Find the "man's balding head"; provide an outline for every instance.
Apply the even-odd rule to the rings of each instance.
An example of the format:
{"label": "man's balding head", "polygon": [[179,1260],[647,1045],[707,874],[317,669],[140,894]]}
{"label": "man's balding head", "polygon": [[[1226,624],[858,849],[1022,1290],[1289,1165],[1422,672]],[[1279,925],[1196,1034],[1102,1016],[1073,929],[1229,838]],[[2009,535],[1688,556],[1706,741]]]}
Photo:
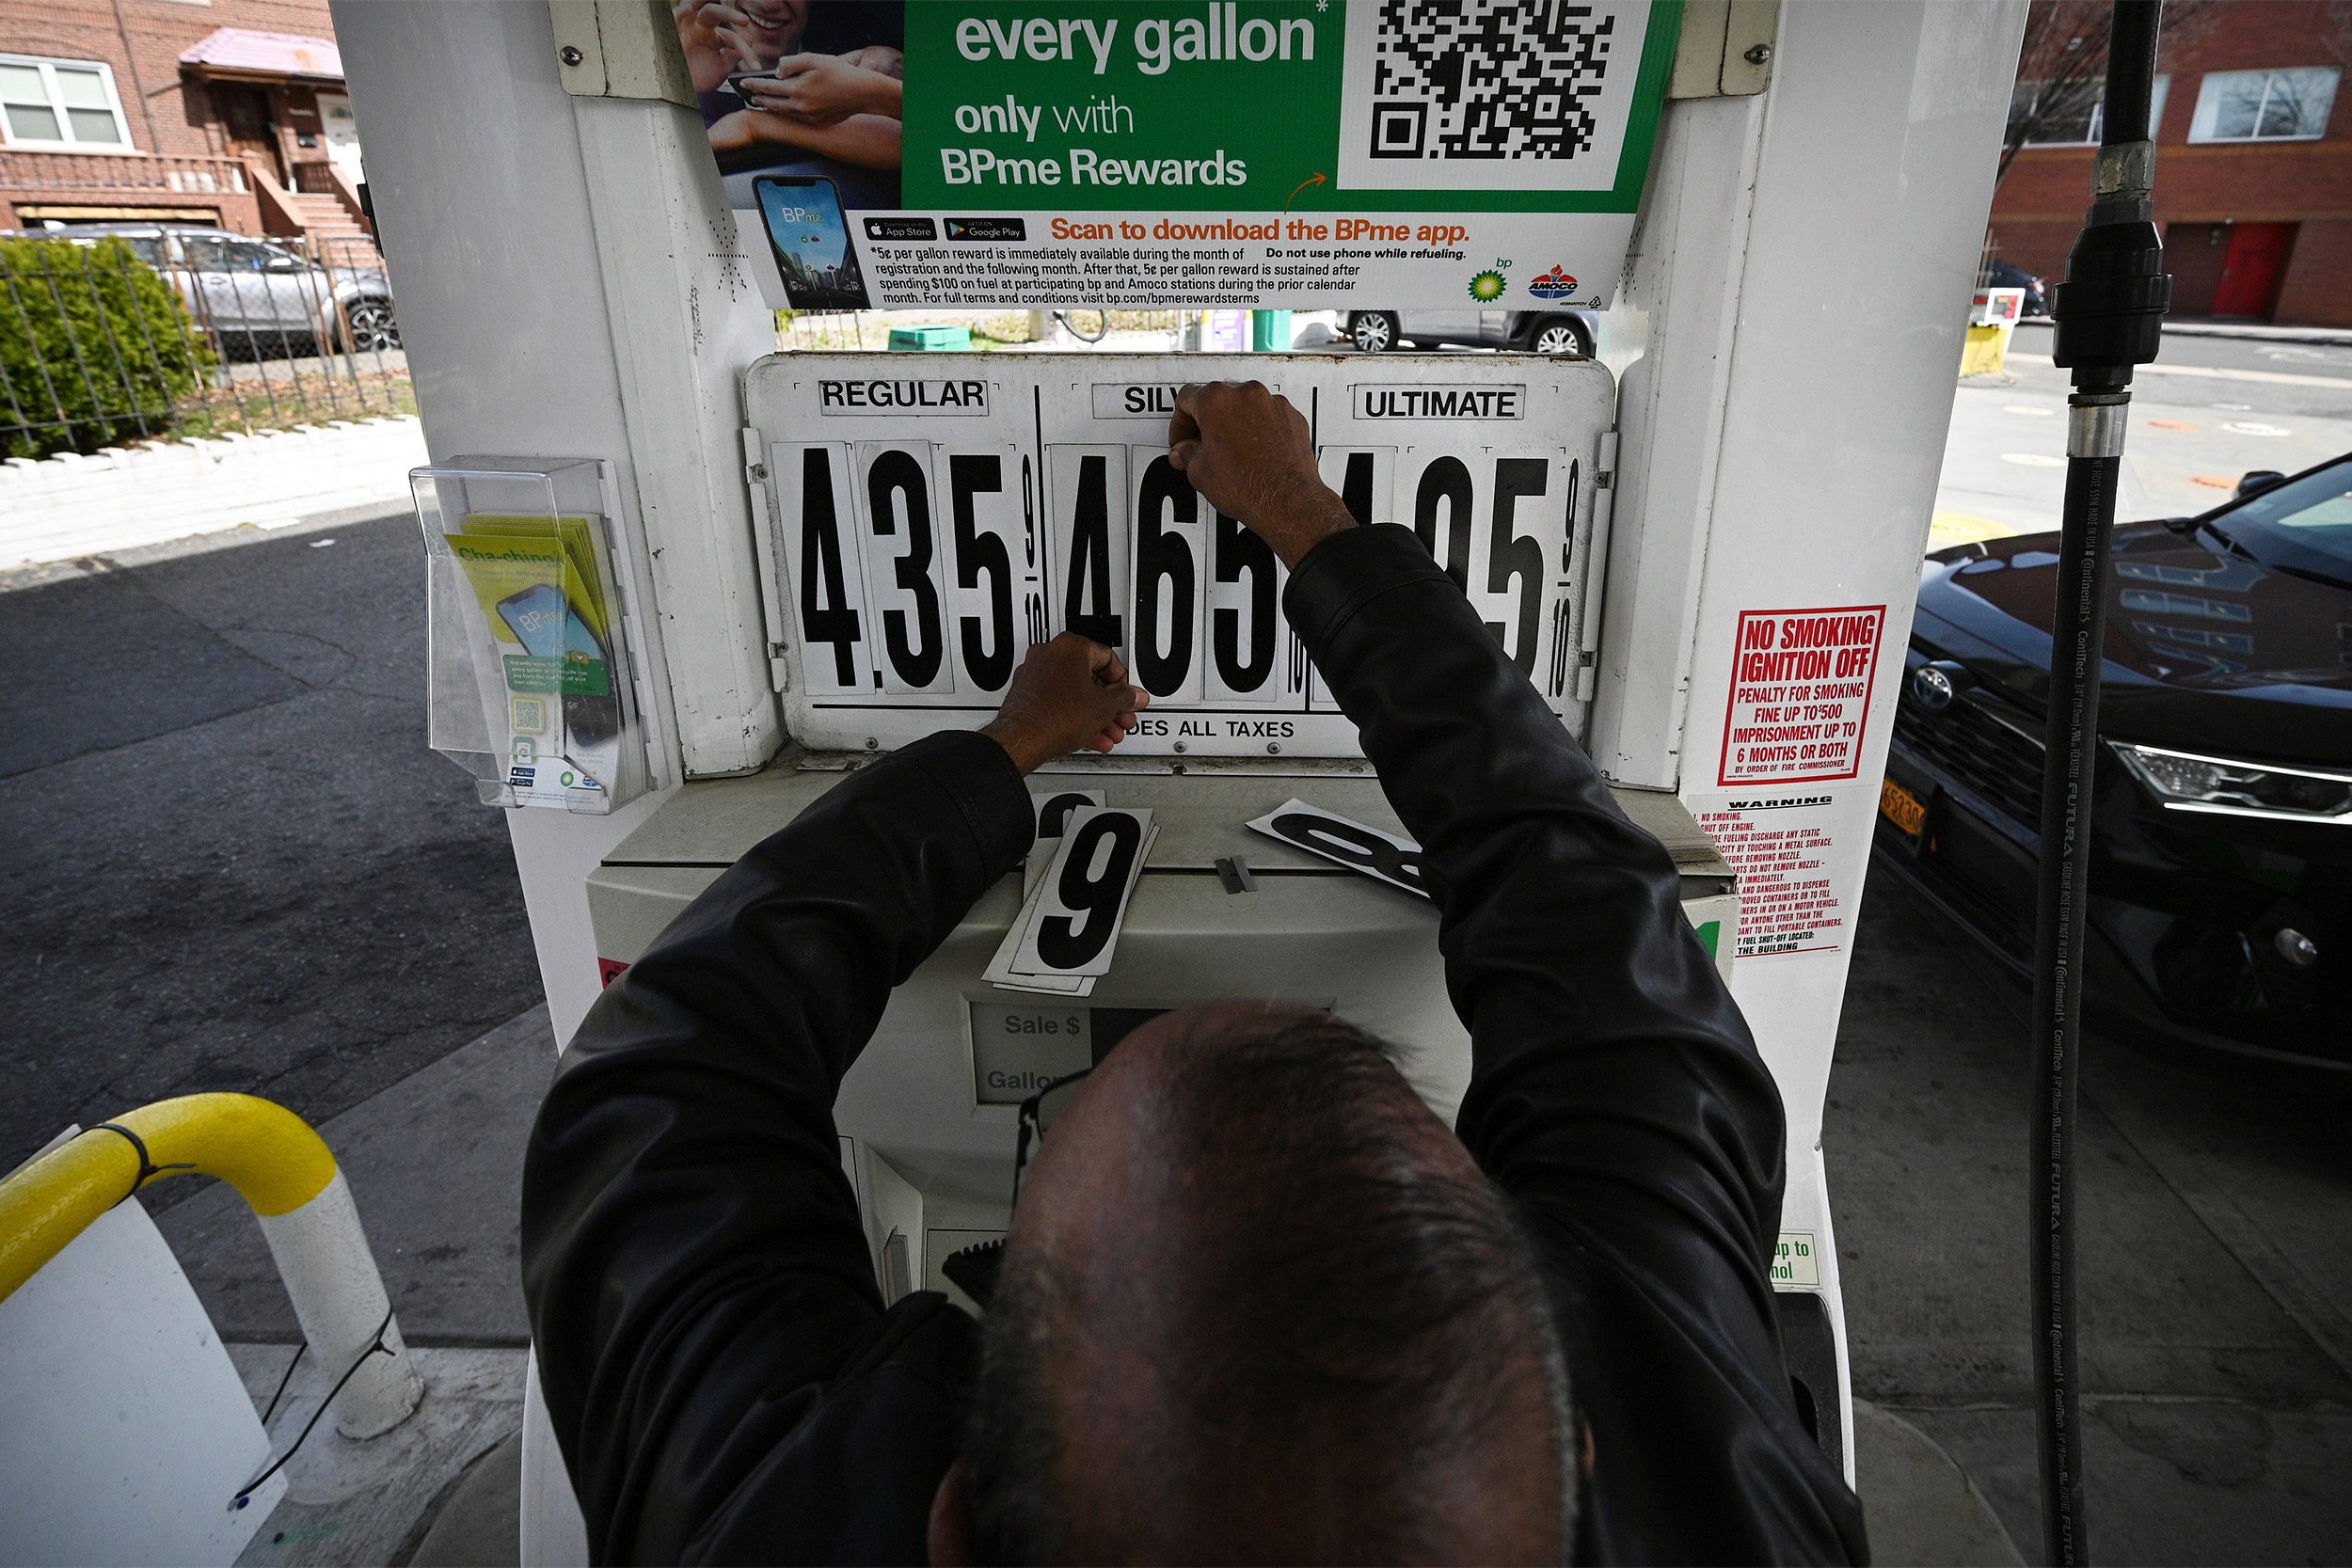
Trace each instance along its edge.
{"label": "man's balding head", "polygon": [[989,1320],[962,1485],[980,1561],[1536,1561],[1565,1557],[1572,1469],[1560,1355],[1536,1269],[1502,1197],[1376,1047],[1351,1026],[1311,1008],[1221,1003],[1161,1017],[1122,1041],[1065,1108],[1028,1174]]}

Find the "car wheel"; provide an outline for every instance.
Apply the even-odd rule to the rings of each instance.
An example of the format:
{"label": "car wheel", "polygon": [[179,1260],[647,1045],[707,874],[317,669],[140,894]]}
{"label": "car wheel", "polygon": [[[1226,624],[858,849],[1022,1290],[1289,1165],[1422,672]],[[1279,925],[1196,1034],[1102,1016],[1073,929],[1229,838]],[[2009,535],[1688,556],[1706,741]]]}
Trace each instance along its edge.
{"label": "car wheel", "polygon": [[347,325],[348,347],[355,352],[376,352],[401,349],[402,345],[393,307],[389,300],[370,298],[353,301],[342,312]]}
{"label": "car wheel", "polygon": [[1569,317],[1552,317],[1539,323],[1530,340],[1530,347],[1537,354],[1590,356],[1590,348],[1580,325]]}
{"label": "car wheel", "polygon": [[1391,350],[1399,344],[1398,325],[1394,316],[1386,312],[1361,312],[1354,316],[1349,334],[1359,350],[1368,353],[1377,353]]}

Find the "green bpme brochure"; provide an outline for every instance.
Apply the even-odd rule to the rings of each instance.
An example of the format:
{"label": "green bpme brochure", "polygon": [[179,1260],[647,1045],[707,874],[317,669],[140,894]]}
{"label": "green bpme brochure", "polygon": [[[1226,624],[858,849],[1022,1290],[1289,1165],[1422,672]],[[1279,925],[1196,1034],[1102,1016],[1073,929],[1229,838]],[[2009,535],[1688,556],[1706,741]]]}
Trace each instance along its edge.
{"label": "green bpme brochure", "polygon": [[448,543],[482,610],[503,675],[508,784],[526,802],[544,794],[560,802],[564,789],[601,789],[622,725],[611,654],[612,603],[599,562],[604,557],[595,517],[541,517],[471,514]]}
{"label": "green bpme brochure", "polygon": [[755,214],[793,306],[815,309],[945,306],[1477,309],[1606,307],[1622,267],[1680,24],[1678,0],[1456,0],[1442,6],[1383,0],[742,0],[679,11],[679,33],[731,204]]}

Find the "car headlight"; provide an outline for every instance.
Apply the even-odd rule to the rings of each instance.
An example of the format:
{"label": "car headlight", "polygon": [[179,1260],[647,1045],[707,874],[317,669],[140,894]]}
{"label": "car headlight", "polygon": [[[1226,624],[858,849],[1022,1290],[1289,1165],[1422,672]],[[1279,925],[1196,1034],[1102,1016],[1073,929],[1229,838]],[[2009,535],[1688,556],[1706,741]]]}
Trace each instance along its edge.
{"label": "car headlight", "polygon": [[2352,823],[2352,775],[2285,768],[2121,742],[2109,742],[2125,765],[2169,809],[2294,821]]}

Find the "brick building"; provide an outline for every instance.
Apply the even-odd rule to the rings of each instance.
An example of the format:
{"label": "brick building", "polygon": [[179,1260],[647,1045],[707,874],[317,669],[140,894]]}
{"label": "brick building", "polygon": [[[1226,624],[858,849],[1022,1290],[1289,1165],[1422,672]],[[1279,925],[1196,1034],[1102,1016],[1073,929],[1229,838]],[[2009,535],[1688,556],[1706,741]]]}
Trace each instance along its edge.
{"label": "brick building", "polygon": [[0,230],[139,218],[214,224],[252,234],[331,236],[363,231],[358,144],[326,0],[0,0]]}
{"label": "brick building", "polygon": [[[2160,56],[2155,214],[2164,230],[2176,316],[2255,319],[2307,325],[2352,326],[2352,96],[2337,91],[2352,45],[2352,6],[2312,0],[2222,0],[2167,35]],[[2098,126],[2096,103],[2087,101],[2061,125],[2043,128],[2042,144],[2023,147],[1996,190],[1990,221],[2000,257],[2054,281],[2061,278],[2088,201]],[[2033,103],[2037,84],[2019,81],[2019,110]]]}

